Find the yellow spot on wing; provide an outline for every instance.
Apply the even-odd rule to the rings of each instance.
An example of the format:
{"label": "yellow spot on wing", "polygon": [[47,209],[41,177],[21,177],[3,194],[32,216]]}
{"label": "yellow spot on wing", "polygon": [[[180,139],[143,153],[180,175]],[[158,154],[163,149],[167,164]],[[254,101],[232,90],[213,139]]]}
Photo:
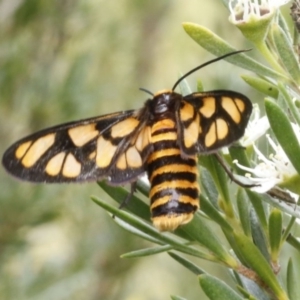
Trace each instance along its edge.
{"label": "yellow spot on wing", "polygon": [[197,116],[195,120],[190,124],[188,128],[184,128],[184,144],[186,148],[190,148],[191,146],[195,145],[198,139],[199,131],[199,116],[197,113]]}
{"label": "yellow spot on wing", "polygon": [[138,126],[139,122],[137,119],[133,118],[128,118],[122,121],[111,127],[111,136],[114,138],[120,138],[124,137],[129,134]]}
{"label": "yellow spot on wing", "polygon": [[32,144],[22,160],[22,164],[27,168],[32,167],[41,157],[54,143],[55,139],[55,135],[56,134],[52,133],[38,139]]}
{"label": "yellow spot on wing", "polygon": [[240,123],[241,119],[241,115],[240,112],[235,104],[235,103],[232,98],[228,97],[222,97],[222,101],[221,104],[223,108],[229,115],[236,124]]}
{"label": "yellow spot on wing", "polygon": [[29,142],[26,142],[22,144],[16,149],[15,154],[16,158],[21,159],[24,155],[32,143],[32,141],[27,141]]}
{"label": "yellow spot on wing", "polygon": [[140,132],[136,140],[135,145],[138,150],[141,151],[147,146],[149,145],[150,139],[150,135],[151,133],[150,128],[151,127],[147,126]]}
{"label": "yellow spot on wing", "polygon": [[123,170],[125,170],[127,168],[126,157],[125,159],[125,154],[123,153],[119,158],[117,162],[117,168]]}
{"label": "yellow spot on wing", "polygon": [[245,104],[241,99],[237,98],[234,99],[234,100],[240,111],[240,112],[244,112],[245,108]]}
{"label": "yellow spot on wing", "polygon": [[180,110],[180,117],[181,121],[186,121],[192,119],[194,115],[194,107],[190,104],[186,102],[183,101],[184,105]]}
{"label": "yellow spot on wing", "polygon": [[208,147],[212,146],[216,141],[217,140],[216,133],[216,126],[215,122],[213,122],[210,127],[208,132],[207,133],[205,137],[205,146]]}
{"label": "yellow spot on wing", "polygon": [[98,138],[97,145],[97,149],[96,162],[98,166],[98,167],[103,168],[108,167],[115,153],[117,147],[112,145],[110,141],[103,138],[103,136],[101,136]]}
{"label": "yellow spot on wing", "polygon": [[76,159],[73,154],[69,153],[66,158],[65,162],[64,163],[62,172],[63,176],[71,178],[78,177],[76,176],[80,175],[81,169],[81,165]]}
{"label": "yellow spot on wing", "polygon": [[99,134],[99,131],[95,129],[96,124],[89,124],[87,125],[83,125],[68,129],[68,133],[73,142],[77,147],[81,147],[94,138]]}
{"label": "yellow spot on wing", "polygon": [[53,176],[57,176],[60,172],[63,165],[64,159],[66,154],[64,152],[60,152],[62,153],[59,153],[50,159],[46,166],[45,170],[48,175]]}
{"label": "yellow spot on wing", "polygon": [[132,168],[136,168],[141,167],[142,163],[142,161],[141,157],[139,153],[135,147],[130,147],[126,152],[126,159],[128,166]]}
{"label": "yellow spot on wing", "polygon": [[215,113],[216,109],[216,99],[213,97],[206,97],[204,98],[203,99],[203,105],[199,110],[199,111],[204,117],[209,118]]}
{"label": "yellow spot on wing", "polygon": [[224,119],[218,118],[216,121],[217,134],[217,138],[220,139],[224,139],[228,134],[228,126]]}
{"label": "yellow spot on wing", "polygon": [[96,151],[92,151],[94,152],[91,152],[88,158],[91,160],[93,160],[96,156]]}

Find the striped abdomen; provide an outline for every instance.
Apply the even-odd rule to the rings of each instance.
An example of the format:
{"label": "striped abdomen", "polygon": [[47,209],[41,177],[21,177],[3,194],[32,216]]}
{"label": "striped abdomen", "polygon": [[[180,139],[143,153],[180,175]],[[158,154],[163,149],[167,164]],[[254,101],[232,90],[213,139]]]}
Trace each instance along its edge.
{"label": "striped abdomen", "polygon": [[175,122],[171,119],[163,119],[154,123],[151,130],[151,142],[153,146],[153,151],[148,159],[148,175],[151,185],[150,195],[152,219],[153,223],[159,230],[164,231],[174,230],[180,225],[189,222],[192,218],[194,213],[199,207],[199,201],[198,197],[200,192],[199,185],[197,181],[198,174],[197,163],[197,159],[196,155],[183,157],[177,142],[177,130],[175,126]]}

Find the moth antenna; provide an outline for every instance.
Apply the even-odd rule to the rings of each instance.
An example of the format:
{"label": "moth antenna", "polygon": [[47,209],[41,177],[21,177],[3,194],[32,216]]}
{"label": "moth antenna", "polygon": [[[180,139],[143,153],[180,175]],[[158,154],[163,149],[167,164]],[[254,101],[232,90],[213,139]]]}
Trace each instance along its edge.
{"label": "moth antenna", "polygon": [[191,74],[200,69],[208,65],[223,59],[227,57],[252,50],[253,49],[244,49],[246,50],[241,50],[230,52],[226,54],[211,60],[196,67],[191,70],[182,76],[177,80],[173,86],[172,91],[174,91],[181,81]]}
{"label": "moth antenna", "polygon": [[154,96],[154,94],[150,91],[144,88],[139,88],[139,90],[143,91],[151,95],[152,96]]}

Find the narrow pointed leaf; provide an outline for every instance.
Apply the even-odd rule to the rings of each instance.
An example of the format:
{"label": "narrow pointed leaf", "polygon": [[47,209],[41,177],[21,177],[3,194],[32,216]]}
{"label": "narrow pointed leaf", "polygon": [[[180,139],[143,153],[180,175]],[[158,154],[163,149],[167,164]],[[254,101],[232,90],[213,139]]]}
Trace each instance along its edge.
{"label": "narrow pointed leaf", "polygon": [[[191,38],[195,40],[199,45],[211,53],[217,56],[220,56],[233,51],[236,51],[236,49],[230,45],[224,40],[203,26],[192,23],[187,22],[183,24],[184,30],[189,34]],[[243,68],[254,72],[262,76],[265,76],[275,78],[281,77],[281,74],[280,74],[265,66],[259,63],[253,59],[243,53],[224,59],[233,64]]]}
{"label": "narrow pointed leaf", "polygon": [[200,203],[201,209],[208,217],[219,225],[223,230],[232,231],[233,229],[231,226],[222,215],[207,199],[207,198],[200,194]]}
{"label": "narrow pointed leaf", "polygon": [[280,82],[278,82],[278,86],[280,93],[288,107],[297,124],[300,126],[300,118],[299,107],[296,106],[295,100],[289,92],[284,84]]}
{"label": "narrow pointed leaf", "polygon": [[288,71],[294,81],[299,85],[300,81],[300,71],[299,67],[298,60],[295,54],[292,43],[280,27],[279,25],[274,22],[271,27],[270,30],[274,42],[279,56],[285,69]]}
{"label": "narrow pointed leaf", "polygon": [[170,296],[172,300],[186,300],[188,299],[179,296],[173,295]]}
{"label": "narrow pointed leaf", "polygon": [[232,271],[230,270],[233,274],[239,286],[237,288],[245,297],[246,299],[253,300],[272,300],[270,296],[259,286],[252,280],[244,276],[233,270]]}
{"label": "narrow pointed leaf", "polygon": [[[184,96],[192,93],[193,92],[189,85],[187,80],[185,79],[183,80],[179,83],[179,85],[180,91],[183,96],[184,94]],[[182,75],[181,73],[179,77],[183,76]]]}
{"label": "narrow pointed leaf", "polygon": [[123,254],[119,257],[124,258],[134,258],[148,256],[153,255],[171,250],[174,247],[167,245],[163,245],[165,246],[161,246],[149,248],[133,251]]}
{"label": "narrow pointed leaf", "polygon": [[183,227],[186,232],[190,237],[193,240],[197,241],[211,251],[215,256],[219,258],[219,260],[230,266],[234,269],[237,265],[237,262],[228,252],[223,246],[220,240],[216,239],[216,235],[214,232],[198,214],[194,215],[194,220]]}
{"label": "narrow pointed leaf", "polygon": [[215,156],[211,155],[207,155],[209,156],[205,156],[201,157],[201,159],[200,163],[208,169],[213,179],[214,183],[215,184],[220,195],[221,199],[218,199],[222,201],[219,205],[222,205],[222,209],[224,210],[226,215],[229,217],[233,217],[234,213],[233,214],[233,209],[229,193],[228,184],[228,177],[223,168],[217,160]]}
{"label": "narrow pointed leaf", "polygon": [[202,289],[208,297],[209,299],[214,300],[226,299],[235,300],[243,300],[244,298],[242,297],[236,292],[226,284],[222,281],[210,275],[204,274],[199,276],[199,282]]}
{"label": "narrow pointed leaf", "polygon": [[212,177],[206,168],[202,167],[200,167],[200,174],[201,184],[203,191],[203,192],[207,197],[208,199],[215,208],[218,209],[218,192],[216,188],[215,184],[212,178]]}
{"label": "narrow pointed leaf", "polygon": [[[249,199],[251,203],[254,208],[259,219],[264,230],[267,230],[267,218],[264,210],[263,203],[261,196],[255,193],[248,189],[246,189],[246,192]],[[250,168],[250,164],[247,156],[245,150],[241,147],[230,147],[229,150],[232,160],[236,160],[242,165]],[[236,167],[236,172],[241,175],[245,172],[237,168]]]}
{"label": "narrow pointed leaf", "polygon": [[293,165],[296,170],[300,175],[300,159],[299,161],[300,146],[289,119],[288,118],[286,113],[273,101],[269,99],[265,99],[265,107],[268,118],[272,129],[279,143],[283,149]]}
{"label": "narrow pointed leaf", "polygon": [[271,252],[272,261],[275,262],[277,261],[281,246],[282,228],[282,215],[281,211],[275,208],[276,209],[272,209],[272,210],[269,217],[269,237]]}
{"label": "narrow pointed leaf", "polygon": [[[124,209],[128,210],[146,220],[150,220],[150,209],[148,205],[141,200],[136,196],[132,195],[127,204],[125,204]],[[125,200],[128,195],[128,191],[121,187],[112,186],[107,184],[105,181],[100,181],[102,182],[98,182],[98,185],[109,195],[118,203],[121,205]]]}
{"label": "narrow pointed leaf", "polygon": [[263,201],[270,204],[274,207],[276,207],[282,211],[283,212],[285,212],[292,216],[299,218],[300,218],[300,207],[295,205],[297,204],[295,203],[285,202],[285,201],[279,198],[275,198],[270,196],[267,194],[262,194],[264,195],[260,195]]}
{"label": "narrow pointed leaf", "polygon": [[299,300],[300,298],[300,292],[298,279],[295,270],[294,265],[291,259],[289,259],[287,270],[287,275],[286,279],[287,281],[286,286],[287,284],[287,289],[289,297],[290,300]]}
{"label": "narrow pointed leaf", "polygon": [[198,275],[205,273],[205,271],[200,268],[192,262],[181,256],[173,252],[169,252],[168,254],[174,259],[189,270],[195,274]]}
{"label": "narrow pointed leaf", "polygon": [[249,212],[249,203],[243,190],[244,189],[239,188],[237,195],[237,206],[239,214],[239,218],[244,232],[245,234],[246,235],[250,237],[251,235],[251,230]]}
{"label": "narrow pointed leaf", "polygon": [[255,211],[252,209],[250,212],[250,222],[251,226],[252,238],[254,243],[260,251],[263,256],[265,257],[266,261],[270,261],[270,255],[268,249],[268,244],[266,235],[259,221]]}
{"label": "narrow pointed leaf", "polygon": [[93,196],[92,195],[92,200],[98,205],[105,209],[107,211],[118,217],[132,226],[141,231],[147,234],[163,243],[171,245],[174,249],[182,252],[188,254],[205,259],[213,261],[218,261],[214,256],[209,254],[205,254],[197,249],[179,242],[176,236],[172,235],[168,233],[162,233],[158,231],[151,225],[139,218],[134,215],[110,205],[103,201]]}
{"label": "narrow pointed leaf", "polygon": [[288,243],[300,252],[300,243],[299,239],[294,236],[295,235],[289,234],[286,240]]}
{"label": "narrow pointed leaf", "polygon": [[249,238],[244,235],[239,233],[235,233],[235,239],[238,246],[244,258],[247,263],[248,267],[255,271],[259,276],[265,283],[274,293],[278,298],[282,300],[289,300],[285,292],[280,285],[270,266],[270,264],[266,261],[264,257],[258,249]]}
{"label": "narrow pointed leaf", "polygon": [[277,99],[279,92],[277,87],[273,84],[261,78],[252,76],[250,75],[242,75],[241,78],[248,84],[252,87],[261,92],[275,99]]}

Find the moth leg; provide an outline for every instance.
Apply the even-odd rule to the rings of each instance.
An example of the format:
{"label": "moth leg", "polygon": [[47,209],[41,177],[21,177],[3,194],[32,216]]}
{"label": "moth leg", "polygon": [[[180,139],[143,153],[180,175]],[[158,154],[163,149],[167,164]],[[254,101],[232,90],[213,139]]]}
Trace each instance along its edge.
{"label": "moth leg", "polygon": [[137,182],[136,180],[135,182],[131,183],[130,191],[128,195],[126,197],[121,203],[119,207],[119,209],[121,209],[127,206],[129,203],[133,195],[136,192]]}
{"label": "moth leg", "polygon": [[244,188],[249,188],[253,187],[260,186],[259,184],[246,184],[237,179],[232,172],[232,171],[226,164],[222,158],[218,153],[214,153],[214,155],[227,174],[231,180],[233,182],[234,182]]}

